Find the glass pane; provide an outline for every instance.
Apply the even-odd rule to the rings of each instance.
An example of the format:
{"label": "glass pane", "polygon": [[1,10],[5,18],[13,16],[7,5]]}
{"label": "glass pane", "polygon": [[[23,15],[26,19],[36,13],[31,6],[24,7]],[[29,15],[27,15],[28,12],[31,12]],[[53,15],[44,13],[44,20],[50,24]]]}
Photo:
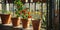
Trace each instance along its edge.
{"label": "glass pane", "polygon": [[1,3],[2,0],[0,0]]}
{"label": "glass pane", "polygon": [[26,6],[26,8],[29,8],[29,3],[25,3],[24,6]]}
{"label": "glass pane", "polygon": [[2,4],[0,2],[0,10],[2,10]]}
{"label": "glass pane", "polygon": [[30,3],[30,11],[35,11],[35,3]]}
{"label": "glass pane", "polygon": [[13,3],[10,3],[10,11],[13,11],[14,9]]}
{"label": "glass pane", "polygon": [[7,2],[6,6],[6,10],[10,11],[9,10],[9,4]]}
{"label": "glass pane", "polygon": [[36,10],[39,10],[37,11],[41,10],[41,3],[36,3]]}
{"label": "glass pane", "polygon": [[46,13],[47,12],[47,8],[46,3],[43,3],[43,12]]}

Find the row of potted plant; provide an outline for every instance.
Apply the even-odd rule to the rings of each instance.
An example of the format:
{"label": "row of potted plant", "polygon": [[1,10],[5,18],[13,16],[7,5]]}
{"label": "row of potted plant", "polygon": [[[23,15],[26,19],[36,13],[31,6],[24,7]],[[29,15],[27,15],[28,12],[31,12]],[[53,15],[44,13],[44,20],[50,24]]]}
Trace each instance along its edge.
{"label": "row of potted plant", "polygon": [[[20,19],[22,22],[23,28],[27,28],[28,20],[28,18],[32,18],[32,16],[30,16],[30,12],[27,12],[28,8],[26,8],[22,5],[25,5],[20,1],[22,0],[15,0],[14,3],[15,6],[16,4],[15,15],[17,16],[13,17],[10,12],[9,14],[8,11],[3,10],[5,11],[1,11],[6,14],[1,14],[0,14],[2,22],[2,24],[10,24],[12,21],[13,26],[19,26],[20,24]],[[33,30],[39,30],[40,19],[36,19],[38,20],[32,20]],[[8,13],[6,13],[6,12],[7,12]],[[21,17],[23,18],[20,18]]]}
{"label": "row of potted plant", "polygon": [[[22,21],[23,28],[27,28],[28,23],[28,18],[32,18],[33,17],[29,16],[28,17],[26,20],[25,18],[21,19],[20,17],[12,17],[11,13],[8,13],[7,11],[5,12],[3,13],[5,14],[0,14],[1,20],[3,25],[4,24],[10,24],[12,20],[13,27],[14,26],[19,26],[20,25],[20,21]],[[37,30],[39,27],[40,19],[36,20],[32,20],[32,23],[35,28],[32,29]],[[28,16],[30,13],[31,12],[28,12]]]}
{"label": "row of potted plant", "polygon": [[[12,18],[11,15],[12,14],[0,14],[1,20],[3,25],[4,24],[10,24],[12,20],[13,27],[14,26],[19,26],[20,24],[20,19],[22,22],[23,28],[27,28],[28,23],[28,19],[21,19],[16,17]],[[40,19],[36,20],[32,20],[33,29],[36,30],[38,30],[40,25],[39,26],[40,20]]]}

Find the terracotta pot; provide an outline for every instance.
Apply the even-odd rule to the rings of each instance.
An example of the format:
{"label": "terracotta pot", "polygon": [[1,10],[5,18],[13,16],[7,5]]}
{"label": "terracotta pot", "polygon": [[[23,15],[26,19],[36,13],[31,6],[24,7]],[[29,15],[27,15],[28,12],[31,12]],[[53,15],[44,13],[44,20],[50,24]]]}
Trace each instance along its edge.
{"label": "terracotta pot", "polygon": [[10,19],[12,19],[12,22],[13,26],[19,26],[20,24],[20,18],[18,17],[19,18],[15,17]]}
{"label": "terracotta pot", "polygon": [[32,20],[32,22],[33,30],[41,30],[39,29],[40,25],[40,20]]}
{"label": "terracotta pot", "polygon": [[11,22],[11,15],[9,14],[0,14],[1,18],[2,24],[10,24]]}
{"label": "terracotta pot", "polygon": [[26,19],[21,19],[23,27],[23,28],[27,28],[28,22],[28,20]]}

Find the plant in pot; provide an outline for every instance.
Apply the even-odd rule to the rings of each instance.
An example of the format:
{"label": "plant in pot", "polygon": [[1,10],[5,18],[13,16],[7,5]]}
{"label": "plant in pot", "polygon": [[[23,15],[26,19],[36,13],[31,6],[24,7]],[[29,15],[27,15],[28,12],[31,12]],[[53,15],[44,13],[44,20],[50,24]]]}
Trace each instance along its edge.
{"label": "plant in pot", "polygon": [[40,19],[41,15],[40,17],[41,13],[39,12],[34,12],[34,14],[32,16],[32,21],[31,19],[32,22],[33,30],[40,30],[41,26],[41,17]]}
{"label": "plant in pot", "polygon": [[23,11],[22,9],[22,15],[21,13],[22,19],[21,19],[23,27],[23,28],[27,28],[28,26],[28,18],[31,18],[30,14],[29,16],[30,12],[25,11],[28,9],[24,9]]}
{"label": "plant in pot", "polygon": [[40,30],[39,27],[40,27],[39,23],[40,25],[40,19],[36,19],[38,20],[32,20],[32,22],[33,30]]}
{"label": "plant in pot", "polygon": [[20,11],[21,13],[23,2],[22,4],[21,0],[15,0],[14,3],[14,4],[16,7],[14,8],[17,8],[13,11],[15,11],[14,14],[11,19],[12,21],[13,27],[19,26],[20,24]]}
{"label": "plant in pot", "polygon": [[10,24],[11,22],[11,11],[3,10],[1,10],[2,13],[0,15],[2,23],[3,24]]}

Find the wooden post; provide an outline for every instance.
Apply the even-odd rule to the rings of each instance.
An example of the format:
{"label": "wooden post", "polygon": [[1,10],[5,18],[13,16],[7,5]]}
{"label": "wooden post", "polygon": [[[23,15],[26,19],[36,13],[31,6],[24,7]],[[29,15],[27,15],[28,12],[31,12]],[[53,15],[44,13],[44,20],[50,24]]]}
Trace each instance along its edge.
{"label": "wooden post", "polygon": [[[59,13],[60,13],[60,4],[59,4]],[[59,30],[60,30],[60,21],[59,21]],[[60,18],[60,14],[59,14],[59,18]],[[59,0],[59,3],[60,3],[60,0]],[[60,19],[59,20],[60,20]]]}

